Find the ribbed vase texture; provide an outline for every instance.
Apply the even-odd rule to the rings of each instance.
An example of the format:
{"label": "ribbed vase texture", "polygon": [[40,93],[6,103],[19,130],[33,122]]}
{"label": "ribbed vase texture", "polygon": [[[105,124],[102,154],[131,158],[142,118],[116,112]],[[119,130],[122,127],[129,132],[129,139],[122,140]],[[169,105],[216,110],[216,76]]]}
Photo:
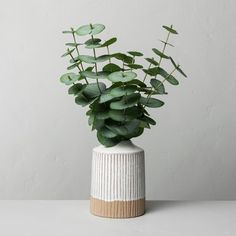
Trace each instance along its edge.
{"label": "ribbed vase texture", "polygon": [[144,155],[144,151],[134,145],[129,141],[119,144],[113,148],[98,147],[93,149],[92,168],[91,193],[91,212],[95,215],[106,217],[120,218],[135,217],[144,214],[145,202],[145,178]]}

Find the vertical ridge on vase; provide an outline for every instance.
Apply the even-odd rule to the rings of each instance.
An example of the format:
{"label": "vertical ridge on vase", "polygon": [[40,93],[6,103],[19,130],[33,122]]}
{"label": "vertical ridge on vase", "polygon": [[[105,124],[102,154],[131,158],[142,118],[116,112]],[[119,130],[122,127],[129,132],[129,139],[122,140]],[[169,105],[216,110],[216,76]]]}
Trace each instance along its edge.
{"label": "vertical ridge on vase", "polygon": [[92,165],[91,192],[91,212],[96,215],[107,217],[122,218],[138,216],[144,214],[145,200],[145,181],[144,152],[142,149],[138,148],[132,144],[136,148],[135,151],[123,152],[113,152],[109,153],[106,148],[95,148],[93,152]]}

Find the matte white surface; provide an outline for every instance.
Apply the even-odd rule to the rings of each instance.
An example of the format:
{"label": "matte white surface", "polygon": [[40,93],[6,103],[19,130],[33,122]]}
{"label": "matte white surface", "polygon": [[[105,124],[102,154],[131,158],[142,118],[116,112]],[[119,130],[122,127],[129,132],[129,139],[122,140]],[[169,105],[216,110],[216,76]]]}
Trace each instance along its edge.
{"label": "matte white surface", "polygon": [[147,202],[147,213],[141,217],[130,219],[111,219],[101,218],[90,215],[89,210],[89,201],[0,201],[0,235],[7,236],[75,236],[81,235],[90,236],[153,236],[157,235],[166,236],[236,236],[236,202],[187,202],[177,201],[169,202],[165,201]]}
{"label": "matte white surface", "polygon": [[106,201],[128,201],[137,200],[145,198],[145,168],[144,151],[140,148],[134,145],[129,141],[124,141],[114,147],[107,148],[100,146],[93,149],[92,167],[91,188],[91,196],[94,198]]}
{"label": "matte white surface", "polygon": [[140,50],[147,56],[152,56],[151,47],[161,47],[159,40],[166,37],[165,31],[160,27],[164,24],[174,24],[180,35],[169,39],[176,47],[166,49],[182,66],[190,78],[186,80],[178,76],[180,83],[178,87],[167,85],[166,89],[169,94],[162,98],[166,105],[159,109],[150,109],[150,113],[157,121],[157,125],[144,133],[142,137],[135,139],[134,143],[143,148],[146,154],[147,198],[152,199],[236,199],[236,89],[236,0],[231,0],[102,0],[0,0],[0,75],[1,79],[0,88],[0,199],[87,199],[90,191],[90,180],[92,148],[98,145],[95,133],[90,131],[85,114],[86,110],[75,104],[72,96],[67,95],[67,88],[59,82],[60,75],[66,71],[67,60],[60,57],[65,51],[64,43],[71,40],[60,32],[72,26],[77,27],[91,22],[106,24],[106,31],[100,35],[103,40],[114,36],[118,37],[118,41],[110,51]]}

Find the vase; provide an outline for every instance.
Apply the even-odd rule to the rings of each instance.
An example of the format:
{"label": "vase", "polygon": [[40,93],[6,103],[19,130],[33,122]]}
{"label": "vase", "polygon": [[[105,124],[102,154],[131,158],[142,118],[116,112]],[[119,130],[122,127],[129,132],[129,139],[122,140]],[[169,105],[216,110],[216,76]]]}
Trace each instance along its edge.
{"label": "vase", "polygon": [[112,218],[125,218],[136,217],[144,214],[145,210],[145,173],[144,150],[138,147],[129,140],[127,141],[123,141],[115,146],[111,147],[98,146],[93,149],[92,164],[91,189],[90,204],[90,210],[93,215]]}

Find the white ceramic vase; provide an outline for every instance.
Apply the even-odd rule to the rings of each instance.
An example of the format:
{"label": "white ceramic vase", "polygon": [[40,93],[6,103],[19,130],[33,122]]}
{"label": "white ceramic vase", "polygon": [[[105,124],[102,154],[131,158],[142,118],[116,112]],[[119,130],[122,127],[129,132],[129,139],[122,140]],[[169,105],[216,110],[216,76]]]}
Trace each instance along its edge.
{"label": "white ceramic vase", "polygon": [[130,141],[123,141],[113,147],[107,148],[103,146],[98,146],[93,149],[92,166],[91,191],[90,206],[91,213],[98,216],[116,218],[126,218],[139,216],[144,214],[145,210],[145,175],[144,154],[144,150],[136,146]]}

